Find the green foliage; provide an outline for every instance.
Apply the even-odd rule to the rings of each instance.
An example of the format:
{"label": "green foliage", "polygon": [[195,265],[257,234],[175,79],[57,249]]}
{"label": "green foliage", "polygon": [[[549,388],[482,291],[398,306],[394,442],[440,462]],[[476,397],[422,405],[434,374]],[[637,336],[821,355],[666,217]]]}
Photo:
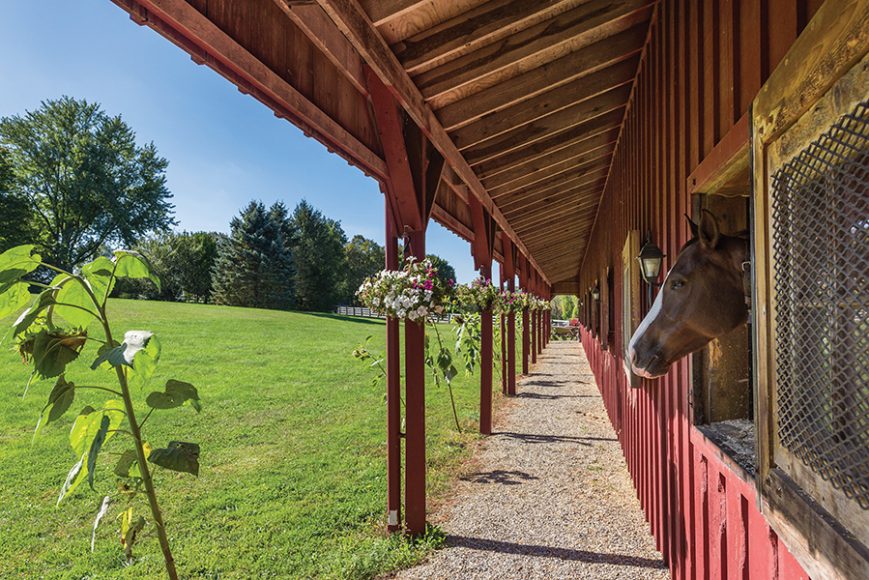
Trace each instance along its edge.
{"label": "green foliage", "polygon": [[355,302],[355,294],[365,279],[376,274],[385,267],[385,251],[383,247],[375,242],[360,235],[356,235],[345,246],[346,270],[346,293],[343,299],[349,303]]}
{"label": "green foliage", "polygon": [[[127,331],[120,345],[113,339],[106,311],[106,300],[116,278],[150,280],[159,290],[160,282],[143,256],[133,251],[116,251],[112,259],[100,258],[82,268],[79,276],[42,262],[32,246],[19,246],[6,251],[0,257],[0,304],[25,306],[17,296],[24,276],[41,265],[58,273],[50,285],[35,284],[45,288],[16,320],[9,331],[24,361],[33,364],[32,380],[57,378],[34,428],[34,439],[44,426],[60,419],[72,405],[79,391],[90,389],[111,393],[114,397],[95,406],[85,405],[74,420],[69,436],[69,442],[77,460],[69,471],[57,500],[58,505],[86,479],[91,489],[95,489],[98,460],[107,443],[119,432],[133,439],[135,462],[126,452],[114,473],[122,480],[119,491],[105,496],[94,522],[92,541],[114,495],[122,495],[131,508],[136,494],[126,492],[143,487],[166,561],[166,570],[171,578],[177,578],[151,474],[145,460],[170,470],[198,474],[199,445],[170,441],[168,448],[151,450],[141,435],[141,428],[155,409],[171,409],[189,402],[198,412],[201,408],[198,392],[192,384],[170,379],[162,392],[151,392],[145,402],[150,409],[143,420],[138,422],[130,382],[143,387],[154,372],[160,353],[159,345],[150,331]],[[85,349],[89,340],[102,344],[90,369],[96,370],[107,366],[115,372],[119,388],[80,385],[66,378],[68,370]],[[127,521],[127,531],[122,534],[126,555],[130,558],[135,537],[145,524],[145,519]],[[95,339],[87,333],[92,323],[99,324],[105,339]]]}
{"label": "green foliage", "polygon": [[221,243],[214,269],[212,299],[219,304],[264,308],[283,309],[289,308],[293,301],[293,257],[285,240],[286,220],[282,204],[276,204],[268,212],[261,202],[251,202],[231,223],[231,232],[228,238]]}
{"label": "green foliage", "polygon": [[456,276],[454,268],[445,259],[433,254],[429,254],[425,257],[430,261],[437,272],[437,276],[445,286],[451,286],[455,284]]}
{"label": "green foliage", "polygon": [[295,282],[296,306],[302,310],[327,312],[331,310],[346,294],[346,290],[342,287],[345,281],[346,260],[345,253],[346,236],[339,222],[327,218],[303,199],[295,208],[290,219],[292,234],[292,252],[296,267]]}
{"label": "green foliage", "polygon": [[[110,117],[96,104],[67,97],[44,101],[39,109],[0,119],[0,158],[0,190],[8,191],[10,196],[3,195],[5,208],[0,213],[10,224],[0,225],[0,247],[34,241],[54,264],[68,271],[96,256],[104,246],[114,244],[132,245],[147,232],[163,230],[173,225],[171,195],[166,186],[167,161],[159,156],[154,144],[136,145],[135,132],[118,117]],[[24,217],[15,228],[9,228],[16,216]]]}

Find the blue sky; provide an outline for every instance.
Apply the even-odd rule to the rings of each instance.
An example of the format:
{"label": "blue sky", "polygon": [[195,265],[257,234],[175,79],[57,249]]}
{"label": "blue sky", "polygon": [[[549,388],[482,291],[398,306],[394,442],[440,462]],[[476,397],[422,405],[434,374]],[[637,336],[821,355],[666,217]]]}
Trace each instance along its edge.
{"label": "blue sky", "polygon": [[[120,114],[136,132],[139,142],[153,141],[170,163],[167,173],[169,189],[173,192],[179,229],[227,231],[230,219],[252,198],[269,203],[281,199],[291,208],[304,197],[331,218],[339,220],[349,238],[358,233],[383,243],[383,198],[375,181],[302,134],[294,125],[274,117],[271,111],[208,68],[194,64],[187,54],[148,28],[134,24],[125,12],[107,0],[3,0],[3,17],[0,21],[0,106],[0,117],[36,109],[42,100],[67,95],[100,103],[108,114]],[[469,245],[434,222],[429,226],[427,244],[428,251],[443,256],[456,268],[460,283],[469,281],[474,275]]]}

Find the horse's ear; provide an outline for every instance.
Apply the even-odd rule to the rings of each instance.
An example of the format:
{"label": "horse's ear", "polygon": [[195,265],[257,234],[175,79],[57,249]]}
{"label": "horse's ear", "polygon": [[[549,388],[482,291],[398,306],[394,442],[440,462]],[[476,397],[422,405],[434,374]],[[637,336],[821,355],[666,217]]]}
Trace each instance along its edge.
{"label": "horse's ear", "polygon": [[692,235],[693,239],[698,237],[698,226],[690,217],[686,212],[684,215],[688,223],[691,230]]}
{"label": "horse's ear", "polygon": [[719,227],[716,217],[709,211],[704,208],[701,212],[700,222],[697,228],[698,229],[697,236],[703,246],[709,249],[714,249],[717,245],[720,235]]}

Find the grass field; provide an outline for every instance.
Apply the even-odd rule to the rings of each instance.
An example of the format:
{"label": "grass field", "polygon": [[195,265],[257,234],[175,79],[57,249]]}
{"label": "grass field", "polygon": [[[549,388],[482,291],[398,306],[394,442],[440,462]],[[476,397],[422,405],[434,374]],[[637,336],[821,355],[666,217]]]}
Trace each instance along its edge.
{"label": "grass field", "polygon": [[[171,439],[197,442],[202,446],[200,478],[158,470],[157,488],[181,577],[242,578],[366,577],[418,561],[434,542],[414,544],[382,534],[385,493],[385,407],[383,387],[370,386],[371,370],[350,356],[354,346],[373,334],[372,348],[383,351],[384,327],[380,321],[320,315],[212,306],[114,300],[109,309],[117,335],[128,329],[152,329],[160,338],[164,349],[155,386],[172,377],[194,383],[204,403],[201,415],[186,407],[155,413],[146,426],[146,439],[159,447]],[[126,445],[121,435],[111,440],[101,454],[94,493],[84,484],[57,509],[54,504],[67,472],[76,460],[67,440],[72,418],[85,403],[106,400],[87,391],[78,394],[67,416],[46,427],[31,446],[33,427],[51,386],[38,383],[22,401],[21,394],[30,369],[4,347],[0,360],[0,577],[59,578],[160,577],[163,563],[152,526],[146,528],[133,566],[126,566],[118,541],[118,509],[110,510],[98,532],[95,552],[89,552],[91,525],[103,495],[115,488],[112,466]],[[427,393],[429,493],[443,496],[460,462],[466,457],[478,415],[478,377],[459,376],[454,383],[460,418],[469,428],[462,436],[454,432],[446,388],[437,389],[429,382]],[[86,368],[96,355],[92,346],[67,370],[70,380],[110,385],[109,375]]]}

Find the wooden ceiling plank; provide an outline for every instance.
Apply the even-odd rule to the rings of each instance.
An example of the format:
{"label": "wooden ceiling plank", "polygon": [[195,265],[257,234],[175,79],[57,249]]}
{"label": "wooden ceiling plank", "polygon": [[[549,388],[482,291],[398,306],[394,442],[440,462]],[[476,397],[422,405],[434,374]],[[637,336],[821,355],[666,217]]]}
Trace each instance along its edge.
{"label": "wooden ceiling plank", "polygon": [[588,163],[611,155],[614,148],[614,143],[610,142],[588,151],[579,151],[570,156],[573,151],[569,149],[557,157],[549,158],[541,158],[534,163],[520,166],[511,171],[503,173],[483,181],[493,198],[502,195],[505,191],[512,191],[526,187],[546,177],[574,167],[582,166]]}
{"label": "wooden ceiling plank", "polygon": [[547,248],[561,238],[568,236],[578,230],[585,230],[590,226],[594,216],[594,211],[583,210],[570,215],[570,226],[564,227],[565,217],[559,216],[548,221],[539,223],[533,226],[523,230],[528,237],[529,243],[533,245],[536,241],[543,240]]}
{"label": "wooden ceiling plank", "polygon": [[597,182],[572,189],[567,192],[560,192],[527,205],[519,206],[509,211],[505,210],[505,214],[510,216],[511,222],[514,218],[520,223],[528,220],[521,220],[524,216],[529,214],[534,215],[540,212],[548,211],[548,208],[567,204],[571,202],[576,203],[581,203],[599,193],[600,185],[599,179]]}
{"label": "wooden ceiling plank", "polygon": [[[495,199],[499,206],[503,200],[505,204],[511,203],[515,200],[529,197],[550,190],[554,188],[562,191],[571,186],[576,185],[576,183],[593,179],[602,171],[606,169],[604,164],[577,167],[550,177],[542,181],[532,184],[526,189],[505,192],[501,197]],[[508,202],[506,198],[509,195],[511,196]]]}
{"label": "wooden ceiling plank", "polygon": [[[468,123],[486,115],[566,84],[573,80],[590,74],[611,66],[640,51],[646,36],[646,27],[641,24],[623,32],[522,74],[507,81],[488,88],[469,97],[439,108],[438,116],[444,126],[453,127]],[[433,101],[433,107],[438,108]]]}
{"label": "wooden ceiling plank", "polygon": [[[538,185],[549,184],[559,182],[563,179],[573,179],[578,176],[589,177],[599,170],[605,170],[609,167],[612,157],[611,152],[603,156],[591,159],[581,164],[575,165],[568,163],[561,164],[557,167],[530,176],[526,179],[519,180],[506,186],[507,190],[493,190],[493,197],[496,193],[500,194],[492,199],[498,200],[502,196],[525,191]],[[564,186],[559,188],[563,190]]]}
{"label": "wooden ceiling plank", "polygon": [[617,135],[619,128],[619,114],[623,111],[619,110],[603,116],[581,125],[571,128],[530,144],[491,158],[474,166],[478,175],[488,177],[520,165],[531,162],[541,157],[553,154],[561,149],[573,146],[583,147],[585,142],[604,134],[611,135],[614,131]]}
{"label": "wooden ceiling plank", "polygon": [[606,176],[607,170],[601,170],[585,175],[581,175],[575,178],[561,182],[555,186],[548,186],[532,192],[525,192],[498,201],[498,205],[505,212],[512,212],[548,198],[555,198],[564,193],[599,187]]}
{"label": "wooden ceiling plank", "polygon": [[482,88],[496,84],[591,45],[648,20],[650,13],[649,0],[591,0],[567,12],[448,62],[444,65],[417,75],[413,78],[427,100],[439,97],[442,105],[477,92]]}
{"label": "wooden ceiling plank", "polygon": [[519,163],[508,167],[502,168],[492,174],[484,174],[478,170],[478,174],[484,182],[488,179],[507,173],[511,173],[523,170],[527,172],[534,171],[560,161],[582,155],[604,146],[614,144],[618,133],[616,129],[611,129],[605,132],[594,135],[587,139],[571,143],[564,147],[555,150],[546,155],[535,155],[525,159],[521,159]]}
{"label": "wooden ceiling plank", "polygon": [[[524,150],[544,140],[549,140],[542,147],[567,141],[573,138],[584,135],[587,127],[601,127],[609,129],[618,126],[624,113],[624,103],[616,103],[614,97],[612,103],[618,107],[588,119],[571,119],[569,114],[557,113],[552,120],[542,119],[539,124],[532,124],[504,134],[480,144],[463,152],[466,159],[473,164],[478,164],[504,156],[517,150],[523,151],[509,158],[520,161],[528,154]],[[562,125],[555,124],[560,118]],[[599,117],[606,117],[602,121]],[[599,101],[596,105],[602,105]]]}
{"label": "wooden ceiling plank", "polygon": [[556,215],[560,215],[570,211],[578,211],[597,206],[597,200],[592,196],[578,196],[545,206],[541,209],[518,213],[514,220],[516,229],[522,229],[535,224],[546,220]]}
{"label": "wooden ceiling plank", "polygon": [[377,26],[381,25],[389,21],[403,16],[409,13],[421,5],[425,4],[427,0],[359,0],[362,6],[373,23]]}
{"label": "wooden ceiling plank", "polygon": [[576,104],[632,82],[637,70],[638,58],[629,56],[623,61],[562,86],[511,106],[459,128],[446,127],[461,149],[465,148],[572,106]]}
{"label": "wooden ceiling plank", "polygon": [[537,267],[535,260],[494,202],[478,178],[454,144],[410,78],[362,8],[356,0],[316,0],[319,4],[350,41],[366,62],[385,84],[391,87],[399,101],[413,120],[443,156],[447,163],[493,216],[500,227],[530,259],[533,265]]}
{"label": "wooden ceiling plank", "polygon": [[346,38],[321,8],[315,4],[298,4],[290,0],[274,0],[291,21],[295,23],[316,48],[320,50],[340,72],[342,72],[360,93],[367,96],[368,92],[365,82],[365,76],[361,59],[356,51]]}
{"label": "wooden ceiling plank", "polygon": [[550,204],[559,202],[563,199],[578,199],[587,195],[594,195],[600,192],[600,183],[606,176],[606,172],[600,172],[600,174],[592,176],[588,180],[583,180],[570,186],[551,193],[545,193],[540,195],[518,198],[510,204],[498,204],[506,216],[515,217],[517,212],[526,211],[535,211]]}
{"label": "wooden ceiling plank", "polygon": [[413,73],[428,69],[435,65],[520,31],[572,8],[585,0],[537,0],[533,2],[516,2],[512,0],[493,0],[395,44],[392,48],[408,72]]}

